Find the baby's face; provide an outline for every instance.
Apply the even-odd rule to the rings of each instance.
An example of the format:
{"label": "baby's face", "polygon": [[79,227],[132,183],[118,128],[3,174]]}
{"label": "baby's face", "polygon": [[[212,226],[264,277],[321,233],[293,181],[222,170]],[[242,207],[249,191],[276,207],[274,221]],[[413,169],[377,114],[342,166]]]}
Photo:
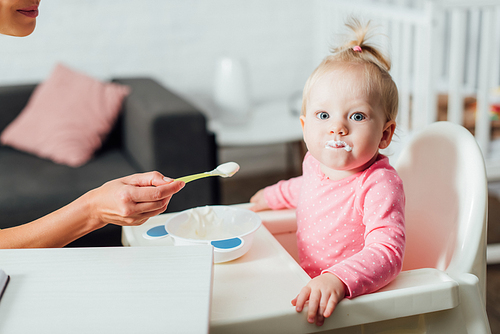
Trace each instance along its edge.
{"label": "baby's face", "polygon": [[304,140],[310,153],[320,162],[323,173],[331,179],[340,179],[364,170],[374,162],[380,148],[384,148],[389,145],[395,126],[395,121],[387,121],[378,97],[368,93],[363,84],[365,77],[364,68],[359,66],[345,70],[340,67],[321,76],[311,87],[305,115],[301,116],[301,121],[303,128]]}
{"label": "baby's face", "polygon": [[32,33],[36,24],[36,18],[38,14],[38,6],[41,0],[0,0],[0,34],[3,34],[15,36],[26,36]]}

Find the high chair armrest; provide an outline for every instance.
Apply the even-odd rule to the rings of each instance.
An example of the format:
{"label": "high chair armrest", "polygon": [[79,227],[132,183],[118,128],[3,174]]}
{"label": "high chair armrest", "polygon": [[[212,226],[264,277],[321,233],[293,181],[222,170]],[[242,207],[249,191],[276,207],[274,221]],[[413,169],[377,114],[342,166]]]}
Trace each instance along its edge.
{"label": "high chair armrest", "polygon": [[[274,333],[311,333],[362,325],[366,326],[366,332],[385,332],[384,321],[404,317],[409,317],[425,313],[455,309],[459,304],[459,284],[445,273],[435,269],[420,269],[412,271],[403,272],[390,284],[378,292],[357,297],[351,300],[347,299],[342,300],[337,306],[331,317],[327,318],[323,326],[319,327],[306,321],[307,309],[297,314],[292,306],[287,314],[269,316],[268,318],[254,319],[239,322],[239,333],[245,333],[264,332],[270,328],[276,329]],[[216,333],[230,333],[217,327]],[[275,326],[278,321],[279,329]]]}
{"label": "high chair armrest", "polygon": [[357,297],[353,299],[345,299],[337,307],[328,323],[334,323],[334,329],[366,323],[376,322],[455,308],[459,305],[459,283],[442,271],[430,268],[401,272],[394,281],[377,292]]}
{"label": "high chair armrest", "polygon": [[286,209],[282,210],[271,210],[258,212],[258,214],[262,220],[263,225],[273,234],[288,233],[295,233],[297,229],[296,217],[294,209]]}

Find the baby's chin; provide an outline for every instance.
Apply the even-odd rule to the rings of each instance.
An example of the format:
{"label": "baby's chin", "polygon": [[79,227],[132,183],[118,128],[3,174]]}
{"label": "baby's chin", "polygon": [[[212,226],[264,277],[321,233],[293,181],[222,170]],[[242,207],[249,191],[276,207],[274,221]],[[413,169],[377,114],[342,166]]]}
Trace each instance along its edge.
{"label": "baby's chin", "polygon": [[[334,180],[339,180],[345,178],[363,171],[370,167],[376,160],[378,155],[378,153],[370,159],[353,159],[352,153],[343,151],[338,151],[344,153],[341,155],[339,154],[337,158],[331,157],[327,159],[323,157],[319,159],[315,158],[319,161],[321,170],[329,179]],[[344,159],[341,158],[342,155]]]}

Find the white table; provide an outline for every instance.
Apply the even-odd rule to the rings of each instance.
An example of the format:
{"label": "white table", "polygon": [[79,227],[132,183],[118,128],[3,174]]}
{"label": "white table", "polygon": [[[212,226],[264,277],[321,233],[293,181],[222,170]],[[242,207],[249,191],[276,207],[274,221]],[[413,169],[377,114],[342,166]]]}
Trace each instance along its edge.
{"label": "white table", "polygon": [[[214,277],[210,329],[210,333],[282,333],[287,334],[320,332],[339,328],[339,333],[357,333],[363,331],[358,325],[372,323],[364,327],[369,332],[387,332],[394,328],[382,320],[415,316],[427,312],[435,312],[457,308],[459,297],[458,284],[443,272],[430,268],[403,272],[391,283],[378,292],[351,299],[344,299],[337,307],[333,314],[322,327],[307,323],[305,312],[298,314],[289,302],[309,280],[308,276],[268,230],[278,234],[284,232],[288,233],[295,222],[294,210],[279,210],[259,212],[264,224],[257,232],[252,247],[243,257],[230,262],[214,265]],[[173,244],[169,238],[147,240],[141,235],[152,227],[166,222],[170,214],[152,218],[141,226],[123,228],[122,241],[126,246],[167,246]],[[426,319],[434,323],[441,321],[439,317],[431,319]],[[245,203],[239,207],[249,207]],[[452,322],[457,319],[451,318]]]}
{"label": "white table", "polygon": [[84,248],[0,250],[0,266],[11,278],[0,303],[0,334],[48,333],[52,334],[85,333],[208,333],[213,261],[212,246],[185,246],[181,247],[154,247]]}
{"label": "white table", "polygon": [[[298,314],[290,303],[310,278],[264,226],[261,226],[256,233],[253,244],[249,252],[240,258],[233,261],[214,265],[214,277],[210,329],[210,333],[304,333],[320,331],[327,329],[315,326],[307,323],[305,313]],[[126,246],[173,246],[172,240],[168,237],[153,240],[144,238],[143,234],[152,227],[165,223],[172,214],[166,214],[149,219],[145,224],[135,227],[123,227],[122,232],[122,243]],[[239,207],[249,207],[245,204]]]}

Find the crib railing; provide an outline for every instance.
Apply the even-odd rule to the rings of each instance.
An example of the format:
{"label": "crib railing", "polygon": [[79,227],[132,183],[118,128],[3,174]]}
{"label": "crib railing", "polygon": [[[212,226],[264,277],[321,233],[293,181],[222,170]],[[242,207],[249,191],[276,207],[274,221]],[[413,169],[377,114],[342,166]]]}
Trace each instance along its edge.
{"label": "crib railing", "polygon": [[[325,56],[331,46],[338,43],[339,34],[345,32],[344,22],[347,17],[351,16],[370,21],[383,34],[375,39],[384,49],[389,50],[393,65],[391,73],[399,89],[400,105],[398,120],[398,127],[403,134],[410,134],[430,123],[444,119],[465,126],[466,111],[463,104],[467,97],[476,101],[472,125],[467,127],[473,132],[486,160],[487,172],[489,180],[500,179],[500,151],[491,151],[490,146],[492,138],[491,125],[490,99],[493,88],[500,86],[500,0],[378,0],[316,0],[317,20],[315,51],[317,61]],[[438,97],[444,98],[445,103],[438,106]]]}

